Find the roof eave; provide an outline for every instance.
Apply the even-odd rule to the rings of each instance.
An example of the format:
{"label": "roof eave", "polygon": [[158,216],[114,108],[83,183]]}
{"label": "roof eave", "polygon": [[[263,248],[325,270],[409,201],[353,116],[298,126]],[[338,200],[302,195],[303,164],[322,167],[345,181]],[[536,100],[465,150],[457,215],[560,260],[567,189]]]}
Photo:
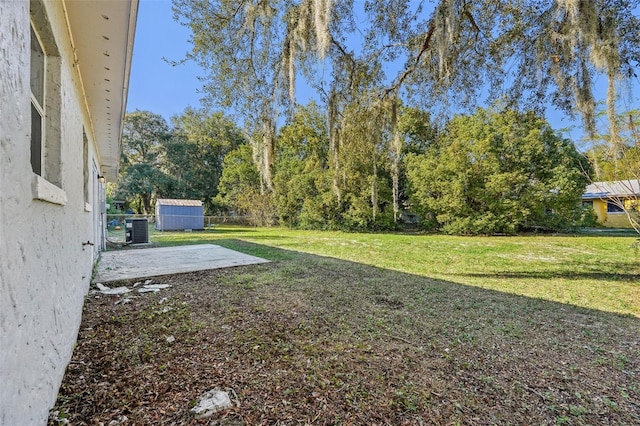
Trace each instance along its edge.
{"label": "roof eave", "polygon": [[117,180],[121,149],[121,138],[128,93],[138,7],[138,0],[97,0],[89,2],[78,0],[64,0],[64,6],[67,16],[72,44],[76,56],[77,66],[90,123],[87,132],[91,133],[95,141],[101,167],[101,174],[109,181]]}

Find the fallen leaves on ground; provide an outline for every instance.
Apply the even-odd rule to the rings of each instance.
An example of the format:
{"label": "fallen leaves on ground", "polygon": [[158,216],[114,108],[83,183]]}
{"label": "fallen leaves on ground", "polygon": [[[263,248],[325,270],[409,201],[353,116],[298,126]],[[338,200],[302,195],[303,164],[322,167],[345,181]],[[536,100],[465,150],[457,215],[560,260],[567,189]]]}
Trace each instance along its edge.
{"label": "fallen leaves on ground", "polygon": [[[455,424],[640,424],[640,319],[460,285],[324,257],[283,252],[276,263],[153,278],[155,283],[172,285],[158,293],[136,295],[129,304],[116,304],[120,296],[92,294],[87,299],[77,344],[53,411],[74,425],[163,424],[259,425],[264,424],[438,425]],[[213,388],[227,389],[235,406],[208,419],[195,419],[190,412],[199,396]]]}

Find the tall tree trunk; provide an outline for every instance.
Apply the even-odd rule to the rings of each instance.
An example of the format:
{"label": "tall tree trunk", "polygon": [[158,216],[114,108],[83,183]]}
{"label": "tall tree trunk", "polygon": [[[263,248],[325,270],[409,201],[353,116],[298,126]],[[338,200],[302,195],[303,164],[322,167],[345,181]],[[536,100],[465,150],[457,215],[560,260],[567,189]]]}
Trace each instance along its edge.
{"label": "tall tree trunk", "polygon": [[264,116],[262,120],[262,132],[261,136],[252,140],[253,156],[253,160],[260,175],[261,193],[271,192],[273,190],[272,177],[275,148],[275,131],[273,119]]}
{"label": "tall tree trunk", "polygon": [[373,158],[373,166],[372,175],[371,192],[372,214],[373,223],[375,223],[377,217],[378,209],[378,203],[377,172],[377,163],[376,158],[375,151],[374,149]]}
{"label": "tall tree trunk", "polygon": [[151,194],[145,193],[146,194],[142,194],[143,210],[143,214],[148,215],[151,210]]}
{"label": "tall tree trunk", "polygon": [[608,78],[607,101],[607,115],[609,123],[610,143],[614,157],[614,161],[618,161],[623,151],[623,143],[620,137],[620,131],[615,111],[616,89],[616,74],[612,71],[608,71]]}
{"label": "tall tree trunk", "polygon": [[332,89],[329,97],[328,106],[329,147],[330,154],[329,163],[330,166],[333,170],[333,189],[338,201],[339,205],[341,201],[340,178],[340,164],[339,160],[340,146],[340,126],[338,122],[338,116],[337,95],[334,89]]}
{"label": "tall tree trunk", "polygon": [[275,125],[272,118],[264,119],[263,126],[263,176],[266,188],[269,192],[273,192],[273,186],[272,177],[275,158]]}
{"label": "tall tree trunk", "polygon": [[391,152],[392,162],[391,166],[392,180],[392,188],[393,204],[394,222],[398,222],[400,209],[399,204],[399,186],[400,164],[402,149],[401,137],[397,127],[397,109],[398,103],[397,99],[393,99],[391,107],[391,129],[392,135]]}

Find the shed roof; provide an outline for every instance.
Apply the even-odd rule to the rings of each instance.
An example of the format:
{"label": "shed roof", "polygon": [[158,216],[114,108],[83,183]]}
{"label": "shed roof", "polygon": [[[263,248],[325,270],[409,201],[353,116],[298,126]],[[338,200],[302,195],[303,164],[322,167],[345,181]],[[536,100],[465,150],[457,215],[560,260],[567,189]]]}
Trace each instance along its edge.
{"label": "shed roof", "polygon": [[594,199],[618,197],[625,197],[640,196],[640,182],[636,179],[630,179],[628,180],[602,182],[594,182],[587,186],[582,196],[583,199]]}
{"label": "shed roof", "polygon": [[198,200],[194,200],[172,199],[158,199],[156,202],[157,205],[181,206],[201,207],[203,205],[202,201]]}

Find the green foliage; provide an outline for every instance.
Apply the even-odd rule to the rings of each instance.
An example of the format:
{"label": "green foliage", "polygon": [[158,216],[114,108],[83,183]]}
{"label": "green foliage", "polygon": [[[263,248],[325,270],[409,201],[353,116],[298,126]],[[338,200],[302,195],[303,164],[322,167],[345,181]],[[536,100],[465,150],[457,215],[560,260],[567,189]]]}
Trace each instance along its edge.
{"label": "green foliage", "polygon": [[278,215],[282,224],[293,227],[298,226],[301,213],[307,200],[317,197],[320,191],[316,184],[326,172],[327,149],[328,145],[326,127],[322,116],[314,103],[307,107],[298,109],[291,122],[282,128],[278,140],[278,148],[276,156],[276,169],[274,179],[274,197]]}
{"label": "green foliage", "polygon": [[434,145],[423,155],[411,154],[406,161],[412,206],[427,222],[423,224],[450,233],[475,234],[512,233],[529,230],[557,230],[576,224],[581,213],[580,198],[586,183],[586,178],[582,172],[584,164],[573,144],[558,137],[544,120],[533,113],[520,113],[512,110],[501,113],[480,109],[472,116],[459,115],[450,121]]}
{"label": "green foliage", "polygon": [[592,206],[583,206],[580,218],[578,222],[578,226],[587,228],[591,228],[601,226],[597,220],[597,216]]}
{"label": "green foliage", "polygon": [[[384,110],[378,106],[353,105],[346,111],[345,124],[341,130],[344,141],[333,159],[330,158],[330,143],[326,121],[316,105],[312,104],[297,110],[290,123],[283,127],[279,136],[274,182],[274,196],[281,223],[287,226],[311,229],[336,229],[359,230],[390,229],[395,227],[392,207],[391,180],[389,171],[391,160],[387,153],[390,134],[382,116]],[[335,181],[336,168],[332,161],[339,163],[339,180]]]}
{"label": "green foliage", "polygon": [[122,141],[123,145],[119,181],[114,195],[118,198],[123,199],[136,206],[136,210],[141,213],[150,213],[152,209],[152,202],[157,193],[158,188],[167,184],[172,179],[161,170],[162,157],[162,146],[171,137],[167,123],[160,115],[147,111],[137,111],[129,113],[125,116]]}
{"label": "green foliage", "polygon": [[435,142],[438,132],[432,121],[431,116],[428,112],[415,107],[403,107],[398,120],[398,129],[405,140],[403,152],[407,153],[422,154]]}
{"label": "green foliage", "polygon": [[253,163],[252,154],[252,148],[247,145],[241,145],[226,155],[223,161],[223,170],[218,187],[219,193],[217,197],[217,201],[228,208],[236,208],[240,205],[239,201],[243,193],[249,191],[255,191],[259,190],[260,186],[259,174]]}
{"label": "green foliage", "polygon": [[173,136],[165,145],[166,156],[167,160],[165,169],[173,178],[171,185],[165,192],[169,198],[201,199],[210,213],[219,209],[214,200],[218,192],[218,186],[222,171],[224,158],[229,152],[246,142],[236,125],[220,112],[210,113],[204,110],[195,110],[188,107],[181,115],[173,117]]}
{"label": "green foliage", "polygon": [[275,208],[270,194],[261,191],[260,176],[253,161],[252,147],[245,144],[238,147],[227,154],[224,159],[222,173],[218,187],[219,192],[215,200],[218,205],[238,215],[248,216],[253,225],[268,226],[273,225],[275,218]]}
{"label": "green foliage", "polygon": [[339,153],[340,174],[339,187],[344,205],[343,222],[345,228],[351,230],[388,229],[393,222],[393,207],[391,173],[390,143],[392,136],[388,121],[385,117],[388,111],[383,104],[369,102],[364,104],[354,103],[345,108],[342,141]]}
{"label": "green foliage", "polygon": [[[621,138],[614,117],[618,81],[633,76],[640,59],[640,46],[636,41],[640,23],[635,10],[637,1],[499,1],[495,0],[415,2],[337,2],[321,0],[214,0],[208,1],[174,0],[174,16],[192,31],[193,50],[186,55],[209,72],[204,78],[208,100],[241,116],[251,136],[252,158],[260,178],[260,197],[270,195],[282,223],[292,226],[370,229],[393,227],[408,201],[405,165],[414,165],[413,186],[420,186],[416,160],[402,161],[405,155],[421,156],[454,155],[456,149],[476,155],[460,172],[435,163],[421,174],[427,176],[434,170],[457,181],[434,196],[425,192],[412,204],[422,211],[423,222],[454,232],[516,232],[521,229],[554,229],[572,222],[577,212],[562,214],[555,206],[569,204],[565,194],[575,194],[569,165],[550,166],[532,151],[509,146],[522,160],[507,160],[498,168],[495,160],[482,158],[482,149],[493,149],[492,157],[500,156],[487,140],[474,151],[460,142],[449,149],[431,147],[437,137],[428,113],[445,112],[450,105],[470,108],[483,101],[501,99],[510,107],[542,110],[551,102],[559,109],[583,117],[586,129],[595,130],[593,81],[597,75],[608,79],[607,108],[613,142]],[[318,91],[328,126],[322,137],[313,139],[317,127],[293,117],[297,107],[295,92],[299,79]],[[540,176],[525,167],[525,161],[538,161],[549,176]],[[200,172],[196,181],[216,179]],[[416,105],[429,105],[429,112],[416,109]],[[287,129],[276,129],[285,116]],[[171,187],[183,189],[184,179]],[[563,147],[544,148],[559,153]],[[210,199],[216,192],[211,190],[204,198]]]}
{"label": "green foliage", "polygon": [[594,130],[594,102],[593,83],[596,77],[607,78],[610,84],[607,99],[609,110],[614,111],[617,82],[633,78],[640,59],[640,45],[636,42],[640,21],[637,15],[637,1],[542,1],[531,0],[509,1],[488,0],[466,1],[439,0],[432,2],[404,1],[382,2],[340,2],[316,0],[214,0],[208,1],[174,0],[174,15],[192,31],[193,50],[187,56],[208,71],[205,88],[212,101],[233,109],[244,116],[246,122],[259,127],[265,119],[275,123],[281,111],[293,112],[296,83],[301,77],[327,101],[329,111],[338,97],[338,111],[354,102],[359,103],[373,91],[379,99],[400,94],[418,105],[460,105],[471,108],[485,98],[483,91],[489,86],[489,99],[507,99],[510,105],[544,108],[550,101],[563,111],[581,114],[588,129]]}
{"label": "green foliage", "polygon": [[616,117],[617,127],[619,131],[620,144],[613,144],[611,135],[607,133],[593,135],[588,141],[591,145],[587,153],[588,158],[593,168],[591,178],[595,181],[614,181],[640,178],[640,131],[638,127],[640,118],[640,110],[631,110],[620,114]]}
{"label": "green foliage", "polygon": [[140,212],[149,213],[156,198],[197,199],[203,201],[208,211],[217,210],[213,200],[217,194],[224,156],[230,151],[245,141],[238,128],[221,113],[208,113],[207,111],[188,108],[180,115],[174,117],[172,130],[160,115],[147,111],[136,111],[126,115],[123,133],[123,145],[121,166],[118,184],[111,195],[120,199],[126,200]]}
{"label": "green foliage", "polygon": [[328,164],[328,149],[329,145],[326,122],[315,102],[303,107],[299,108],[292,118],[291,122],[282,128],[279,136],[274,183],[274,198],[280,222],[286,226],[310,229],[329,228],[338,228],[340,224],[337,200],[333,196],[331,184],[331,176]]}
{"label": "green foliage", "polygon": [[[607,99],[609,118],[613,117],[617,81],[633,75],[640,59],[640,47],[636,40],[640,22],[634,11],[637,1],[604,2],[595,0],[551,2],[479,0],[474,2],[445,0],[430,2],[338,2],[319,0],[214,0],[210,1],[174,0],[174,16],[192,31],[193,50],[186,55],[209,72],[204,78],[206,99],[243,117],[253,149],[252,158],[260,178],[260,196],[273,192],[271,200],[284,224],[296,226],[346,227],[350,229],[372,229],[394,225],[407,201],[404,155],[429,155],[437,133],[430,122],[430,113],[445,112],[450,105],[470,108],[487,99],[502,99],[508,107],[541,110],[551,103],[561,110],[582,115],[587,128],[593,131],[595,101],[592,89],[594,78],[600,74],[609,80]],[[437,226],[444,221],[450,231],[473,228],[510,232],[531,227],[556,228],[562,215],[544,213],[554,208],[546,187],[537,183],[537,189],[521,194],[517,188],[487,205],[468,206],[467,221],[455,224],[441,211],[439,219],[433,207],[422,206],[423,215]],[[318,129],[292,117],[298,111],[295,91],[301,78],[318,93],[328,128],[319,139],[308,138]],[[485,183],[474,183],[472,170],[468,171],[469,186],[457,187],[458,192],[480,191],[501,195],[507,181],[527,188],[526,173],[519,175],[506,166]],[[524,200],[526,207],[517,209],[519,195],[545,200],[544,206]],[[294,156],[303,144],[318,142],[317,149],[306,147],[304,156]],[[571,184],[561,178],[553,184],[561,191]],[[472,215],[479,208],[496,214]],[[429,112],[416,109],[416,105],[429,105]],[[276,129],[286,116],[287,129]],[[613,139],[618,138],[617,125],[612,124]],[[560,191],[551,198],[558,200],[564,196]]]}

